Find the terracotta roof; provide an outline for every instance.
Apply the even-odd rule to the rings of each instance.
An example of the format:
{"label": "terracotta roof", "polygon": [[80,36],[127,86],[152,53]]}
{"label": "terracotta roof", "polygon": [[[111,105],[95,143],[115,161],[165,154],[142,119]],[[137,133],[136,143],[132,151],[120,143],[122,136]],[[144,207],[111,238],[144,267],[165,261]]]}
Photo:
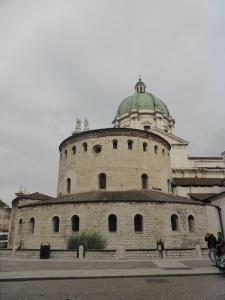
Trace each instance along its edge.
{"label": "terracotta roof", "polygon": [[172,182],[172,185],[175,186],[225,186],[225,178],[185,178],[181,177],[183,178],[174,178]]}
{"label": "terracotta roof", "polygon": [[188,157],[189,160],[223,160],[223,157]]}
{"label": "terracotta roof", "polygon": [[20,207],[34,206],[45,205],[69,203],[105,202],[149,202],[172,203],[180,203],[195,204],[199,204],[203,205],[203,203],[186,197],[174,196],[173,195],[155,191],[151,190],[133,190],[131,191],[119,191],[107,192],[101,191],[82,193],[58,197],[56,200],[48,200],[37,203],[33,203],[25,205],[21,205]]}
{"label": "terracotta roof", "polygon": [[[190,193],[187,195],[191,197],[191,199],[196,200],[205,201],[209,198],[215,195],[218,195],[215,193]],[[208,200],[207,202],[209,202]]]}
{"label": "terracotta roof", "polygon": [[49,200],[55,200],[56,198],[50,196],[37,192],[29,194],[18,194],[18,196],[12,201],[17,200],[23,199],[36,200],[46,201]]}
{"label": "terracotta roof", "polygon": [[216,195],[213,195],[207,199],[209,202],[213,201],[218,199],[218,197],[223,196],[225,195],[225,191],[223,191],[223,192],[215,194]]}

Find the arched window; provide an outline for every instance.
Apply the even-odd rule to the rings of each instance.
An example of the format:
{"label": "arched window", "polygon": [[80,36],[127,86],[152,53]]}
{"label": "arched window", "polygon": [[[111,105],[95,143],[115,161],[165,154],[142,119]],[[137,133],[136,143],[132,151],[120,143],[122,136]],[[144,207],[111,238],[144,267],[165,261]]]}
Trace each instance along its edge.
{"label": "arched window", "polygon": [[195,226],[194,217],[191,215],[188,216],[188,221],[189,231],[191,232],[195,232]]}
{"label": "arched window", "polygon": [[32,217],[29,222],[29,230],[30,234],[33,234],[34,233],[35,219]]}
{"label": "arched window", "polygon": [[99,189],[106,189],[106,174],[102,173],[100,174],[99,175]]}
{"label": "arched window", "polygon": [[162,154],[164,157],[165,152],[164,148],[163,150],[162,148]]}
{"label": "arched window", "polygon": [[114,139],[116,140],[113,140],[113,149],[117,149],[118,147],[118,140]]}
{"label": "arched window", "polygon": [[142,182],[142,189],[147,189],[148,187],[148,175],[146,174],[142,174],[141,178]]}
{"label": "arched window", "polygon": [[132,150],[133,142],[132,140],[128,140],[127,144],[128,142],[128,149],[131,150]]}
{"label": "arched window", "polygon": [[66,181],[67,189],[67,193],[70,194],[71,190],[71,179],[69,178],[68,177]]}
{"label": "arched window", "polygon": [[67,150],[64,151],[65,155],[65,158],[67,158]]}
{"label": "arched window", "polygon": [[178,216],[175,214],[174,213],[171,217],[171,225],[172,231],[178,231],[179,227],[178,220]]}
{"label": "arched window", "polygon": [[139,214],[138,214],[134,216],[134,230],[135,232],[139,232],[143,231],[143,216]]}
{"label": "arched window", "polygon": [[78,232],[79,230],[79,216],[75,215],[73,215],[71,219],[72,231],[74,232]]}
{"label": "arched window", "polygon": [[60,221],[58,216],[55,216],[52,218],[53,232],[59,232],[59,227]]}
{"label": "arched window", "polygon": [[87,149],[88,147],[86,142],[83,143],[83,148],[84,152],[87,152]]}
{"label": "arched window", "polygon": [[22,219],[20,219],[19,222],[18,230],[18,234],[21,235],[22,231]]}
{"label": "arched window", "polygon": [[168,191],[170,194],[171,190],[171,183],[170,179],[167,179],[167,185]]}
{"label": "arched window", "polygon": [[148,144],[144,142],[143,145],[143,151],[146,152],[148,148]]}
{"label": "arched window", "polygon": [[155,144],[154,149],[155,154],[159,153],[158,152],[158,146],[156,145]]}
{"label": "arched window", "polygon": [[109,214],[108,221],[108,228],[109,232],[116,232],[117,230],[117,216],[113,214],[111,214],[110,216]]}
{"label": "arched window", "polygon": [[76,146],[73,146],[72,149],[73,156],[74,155],[76,154]]}

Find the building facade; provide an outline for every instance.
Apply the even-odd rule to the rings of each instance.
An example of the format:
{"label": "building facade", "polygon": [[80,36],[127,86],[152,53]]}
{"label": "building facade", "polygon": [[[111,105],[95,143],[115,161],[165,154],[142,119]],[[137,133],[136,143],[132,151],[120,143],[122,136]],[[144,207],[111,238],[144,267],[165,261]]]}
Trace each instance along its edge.
{"label": "building facade", "polygon": [[83,132],[78,121],[75,132],[60,144],[59,149],[60,154],[58,180],[57,197],[53,198],[39,193],[29,194],[19,193],[13,201],[12,219],[9,244],[14,248],[20,247],[27,249],[39,248],[41,243],[50,243],[53,249],[66,249],[69,238],[83,232],[94,231],[99,233],[107,240],[107,249],[142,249],[155,248],[158,239],[162,239],[167,249],[178,248],[186,249],[197,246],[205,248],[204,236],[207,231],[212,228],[214,232],[223,230],[221,219],[220,204],[216,205],[207,199],[225,191],[225,170],[223,157],[206,158],[198,157],[188,157],[187,152],[188,142],[174,135],[174,120],[171,116],[167,107],[162,100],[147,92],[145,84],[139,79],[135,87],[135,94],[124,99],[119,106],[117,113],[113,121],[114,128],[89,130],[87,123]]}

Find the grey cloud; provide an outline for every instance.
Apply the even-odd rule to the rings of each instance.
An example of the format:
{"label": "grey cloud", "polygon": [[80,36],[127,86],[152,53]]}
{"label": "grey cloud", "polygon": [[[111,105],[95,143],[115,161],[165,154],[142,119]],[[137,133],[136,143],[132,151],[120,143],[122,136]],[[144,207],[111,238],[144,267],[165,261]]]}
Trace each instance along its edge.
{"label": "grey cloud", "polygon": [[219,155],[225,148],[225,127],[224,123],[225,107],[224,103],[225,87],[224,83],[225,67],[224,15],[225,5],[222,1],[215,2],[202,0],[196,1],[175,0],[171,1],[54,1],[19,1],[0,1],[0,101],[1,105],[0,116],[0,197],[9,202],[21,183],[32,191],[38,191],[55,195],[58,163],[58,144],[74,130],[76,116],[89,119],[91,128],[109,127],[119,104],[125,97],[133,93],[133,87],[140,72],[149,90],[164,100],[176,121],[176,134],[190,142],[189,152],[194,155]]}

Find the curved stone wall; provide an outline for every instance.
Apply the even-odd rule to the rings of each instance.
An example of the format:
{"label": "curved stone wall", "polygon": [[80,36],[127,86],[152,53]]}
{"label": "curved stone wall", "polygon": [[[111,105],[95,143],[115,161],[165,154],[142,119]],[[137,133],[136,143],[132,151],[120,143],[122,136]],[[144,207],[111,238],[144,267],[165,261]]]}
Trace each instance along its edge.
{"label": "curved stone wall", "polygon": [[[204,205],[177,203],[159,203],[127,201],[127,202],[100,202],[90,203],[58,203],[42,205],[22,207],[16,209],[13,227],[15,231],[15,237],[11,246],[18,247],[21,240],[24,249],[39,249],[41,243],[49,242],[52,249],[66,249],[68,238],[82,232],[91,231],[99,232],[107,241],[107,249],[117,249],[121,246],[128,249],[156,248],[156,241],[161,238],[165,243],[166,248],[189,248],[199,244],[203,247],[205,247],[204,237],[207,230],[207,223],[205,209]],[[117,228],[115,232],[110,232],[108,225],[108,216],[113,213],[117,218]],[[143,217],[142,231],[134,231],[134,216],[138,214]],[[73,233],[72,228],[71,219],[73,215],[79,216],[79,231]],[[178,218],[178,226],[177,231],[173,231],[171,225],[171,215],[176,214]],[[56,215],[59,219],[59,231],[54,233],[52,220]],[[191,233],[188,223],[188,215],[194,216],[194,229]],[[30,221],[32,217],[35,221],[33,231],[30,229]],[[22,225],[19,229],[20,223],[22,219]]]}
{"label": "curved stone wall", "polygon": [[[148,189],[153,189],[165,192],[169,192],[168,185],[168,181],[171,175],[170,158],[169,154],[170,146],[164,139],[152,133],[140,130],[120,128],[110,128],[83,132],[73,135],[61,143],[59,148],[60,152],[60,157],[58,181],[58,195],[62,195],[99,190],[99,174],[106,174],[106,191],[117,191],[142,189],[142,181],[141,176],[145,173],[148,177]],[[117,148],[116,150],[112,141],[117,141]],[[130,139],[132,146],[127,145]],[[127,148],[132,147],[132,149]]]}

